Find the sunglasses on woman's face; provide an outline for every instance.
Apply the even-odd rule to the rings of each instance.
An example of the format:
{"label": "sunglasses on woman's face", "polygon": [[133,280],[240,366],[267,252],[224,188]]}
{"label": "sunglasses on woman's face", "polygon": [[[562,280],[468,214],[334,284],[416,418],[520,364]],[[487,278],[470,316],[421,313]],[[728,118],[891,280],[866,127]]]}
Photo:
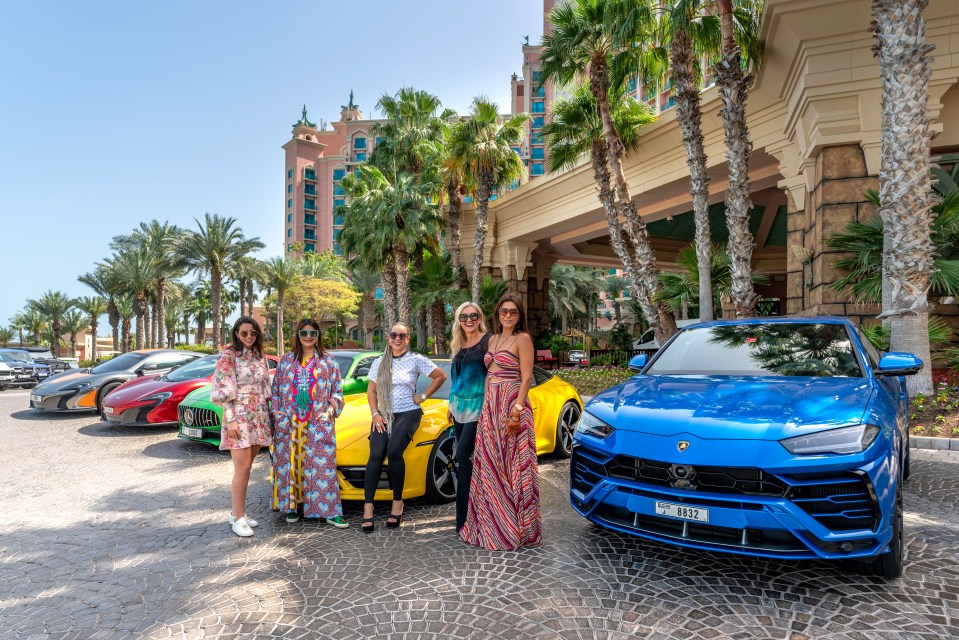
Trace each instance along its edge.
{"label": "sunglasses on woman's face", "polygon": [[470,321],[476,321],[480,318],[479,313],[474,312],[468,314],[464,313],[459,315],[459,321],[463,322]]}
{"label": "sunglasses on woman's face", "polygon": [[241,330],[237,332],[241,338],[254,337],[258,336],[259,332],[255,330]]}
{"label": "sunglasses on woman's face", "polygon": [[391,332],[388,334],[390,339],[397,340],[397,339],[401,340],[405,340],[408,336],[408,334],[406,333]]}
{"label": "sunglasses on woman's face", "polygon": [[499,313],[500,317],[518,317],[519,313],[519,309],[515,308],[500,308]]}
{"label": "sunglasses on woman's face", "polygon": [[316,339],[319,335],[319,330],[311,330],[301,329],[298,333],[300,338],[309,338]]}

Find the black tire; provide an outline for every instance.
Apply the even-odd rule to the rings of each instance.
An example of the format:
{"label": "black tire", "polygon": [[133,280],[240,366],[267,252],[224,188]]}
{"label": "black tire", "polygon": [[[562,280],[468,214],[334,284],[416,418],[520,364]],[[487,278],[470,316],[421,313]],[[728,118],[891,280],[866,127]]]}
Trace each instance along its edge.
{"label": "black tire", "polygon": [[455,454],[455,439],[453,429],[448,427],[438,438],[431,451],[427,467],[426,486],[426,496],[429,501],[436,504],[448,503],[456,499],[457,484]]}
{"label": "black tire", "polygon": [[903,506],[902,489],[901,484],[897,489],[895,510],[893,518],[893,536],[889,543],[890,551],[880,555],[870,562],[856,562],[857,570],[864,575],[888,578],[896,578],[901,577],[904,568],[903,515]]}
{"label": "black tire", "polygon": [[562,406],[557,420],[556,435],[554,454],[557,458],[567,459],[571,456],[572,450],[572,444],[574,431],[582,413],[581,409],[577,403],[573,401],[569,401]]}
{"label": "black tire", "polygon": [[103,386],[99,392],[96,399],[96,410],[97,414],[102,415],[103,401],[108,394],[115,389],[120,386],[120,382],[114,382]]}

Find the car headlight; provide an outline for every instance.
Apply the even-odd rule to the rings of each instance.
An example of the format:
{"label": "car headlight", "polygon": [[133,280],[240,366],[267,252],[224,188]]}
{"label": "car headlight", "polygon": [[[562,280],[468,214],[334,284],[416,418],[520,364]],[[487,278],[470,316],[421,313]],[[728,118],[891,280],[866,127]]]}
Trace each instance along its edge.
{"label": "car headlight", "polygon": [[870,446],[880,432],[879,427],[867,424],[826,430],[782,440],[779,441],[789,452],[795,455],[833,453],[838,454],[847,454],[860,453]]}
{"label": "car headlight", "polygon": [[614,430],[614,428],[589,412],[584,411],[576,428],[577,432],[600,438],[607,438]]}
{"label": "car headlight", "polygon": [[64,388],[62,392],[82,392],[88,390],[92,386],[90,382],[81,382],[69,386]]}
{"label": "car headlight", "polygon": [[172,392],[159,392],[146,397],[142,398],[142,401],[156,401],[159,403],[164,401],[168,399],[172,396]]}

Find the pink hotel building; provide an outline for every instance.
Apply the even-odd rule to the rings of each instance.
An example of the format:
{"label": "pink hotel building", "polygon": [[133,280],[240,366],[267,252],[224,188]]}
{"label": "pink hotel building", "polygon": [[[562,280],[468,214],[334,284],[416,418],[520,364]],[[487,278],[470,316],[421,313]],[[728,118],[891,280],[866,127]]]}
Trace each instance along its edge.
{"label": "pink hotel building", "polygon": [[[367,158],[378,142],[372,137],[371,126],[379,120],[365,120],[351,93],[348,104],[341,108],[340,117],[328,130],[322,120],[320,127],[309,121],[305,104],[300,120],[293,125],[291,138],[283,147],[285,153],[284,244],[288,252],[294,244],[300,243],[306,252],[321,252],[331,249],[338,254],[342,254],[338,239],[343,227],[343,217],[335,214],[335,209],[345,203],[345,195],[339,181]],[[521,147],[513,148],[527,167],[527,180],[543,175],[546,169],[546,149],[541,131],[556,95],[550,83],[543,84],[540,63],[543,46],[524,44],[522,48],[522,76],[512,75],[510,114],[527,111],[530,115],[527,134]],[[634,81],[629,89],[637,99],[644,100],[659,112],[673,106],[669,85],[646,87]],[[549,28],[547,17],[557,0],[543,0],[544,32]]]}

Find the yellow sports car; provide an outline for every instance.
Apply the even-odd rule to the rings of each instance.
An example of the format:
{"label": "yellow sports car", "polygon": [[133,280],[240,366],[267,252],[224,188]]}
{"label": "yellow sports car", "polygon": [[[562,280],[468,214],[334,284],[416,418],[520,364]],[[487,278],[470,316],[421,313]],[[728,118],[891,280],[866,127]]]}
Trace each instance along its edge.
{"label": "yellow sports car", "polygon": [[[406,477],[403,499],[425,496],[433,502],[447,502],[455,499],[456,487],[453,428],[448,419],[448,396],[450,389],[450,360],[435,360],[436,364],[447,373],[447,380],[432,397],[423,404],[424,417],[404,455],[406,466]],[[552,453],[565,458],[570,456],[573,433],[582,411],[582,400],[574,387],[538,367],[534,367],[534,381],[528,395],[533,410],[538,454]],[[343,500],[364,500],[364,474],[369,455],[369,436],[372,418],[365,393],[346,397],[346,405],[336,424],[338,476]],[[391,500],[385,463],[375,497],[376,500]],[[420,377],[419,392],[429,385],[429,378]]]}

